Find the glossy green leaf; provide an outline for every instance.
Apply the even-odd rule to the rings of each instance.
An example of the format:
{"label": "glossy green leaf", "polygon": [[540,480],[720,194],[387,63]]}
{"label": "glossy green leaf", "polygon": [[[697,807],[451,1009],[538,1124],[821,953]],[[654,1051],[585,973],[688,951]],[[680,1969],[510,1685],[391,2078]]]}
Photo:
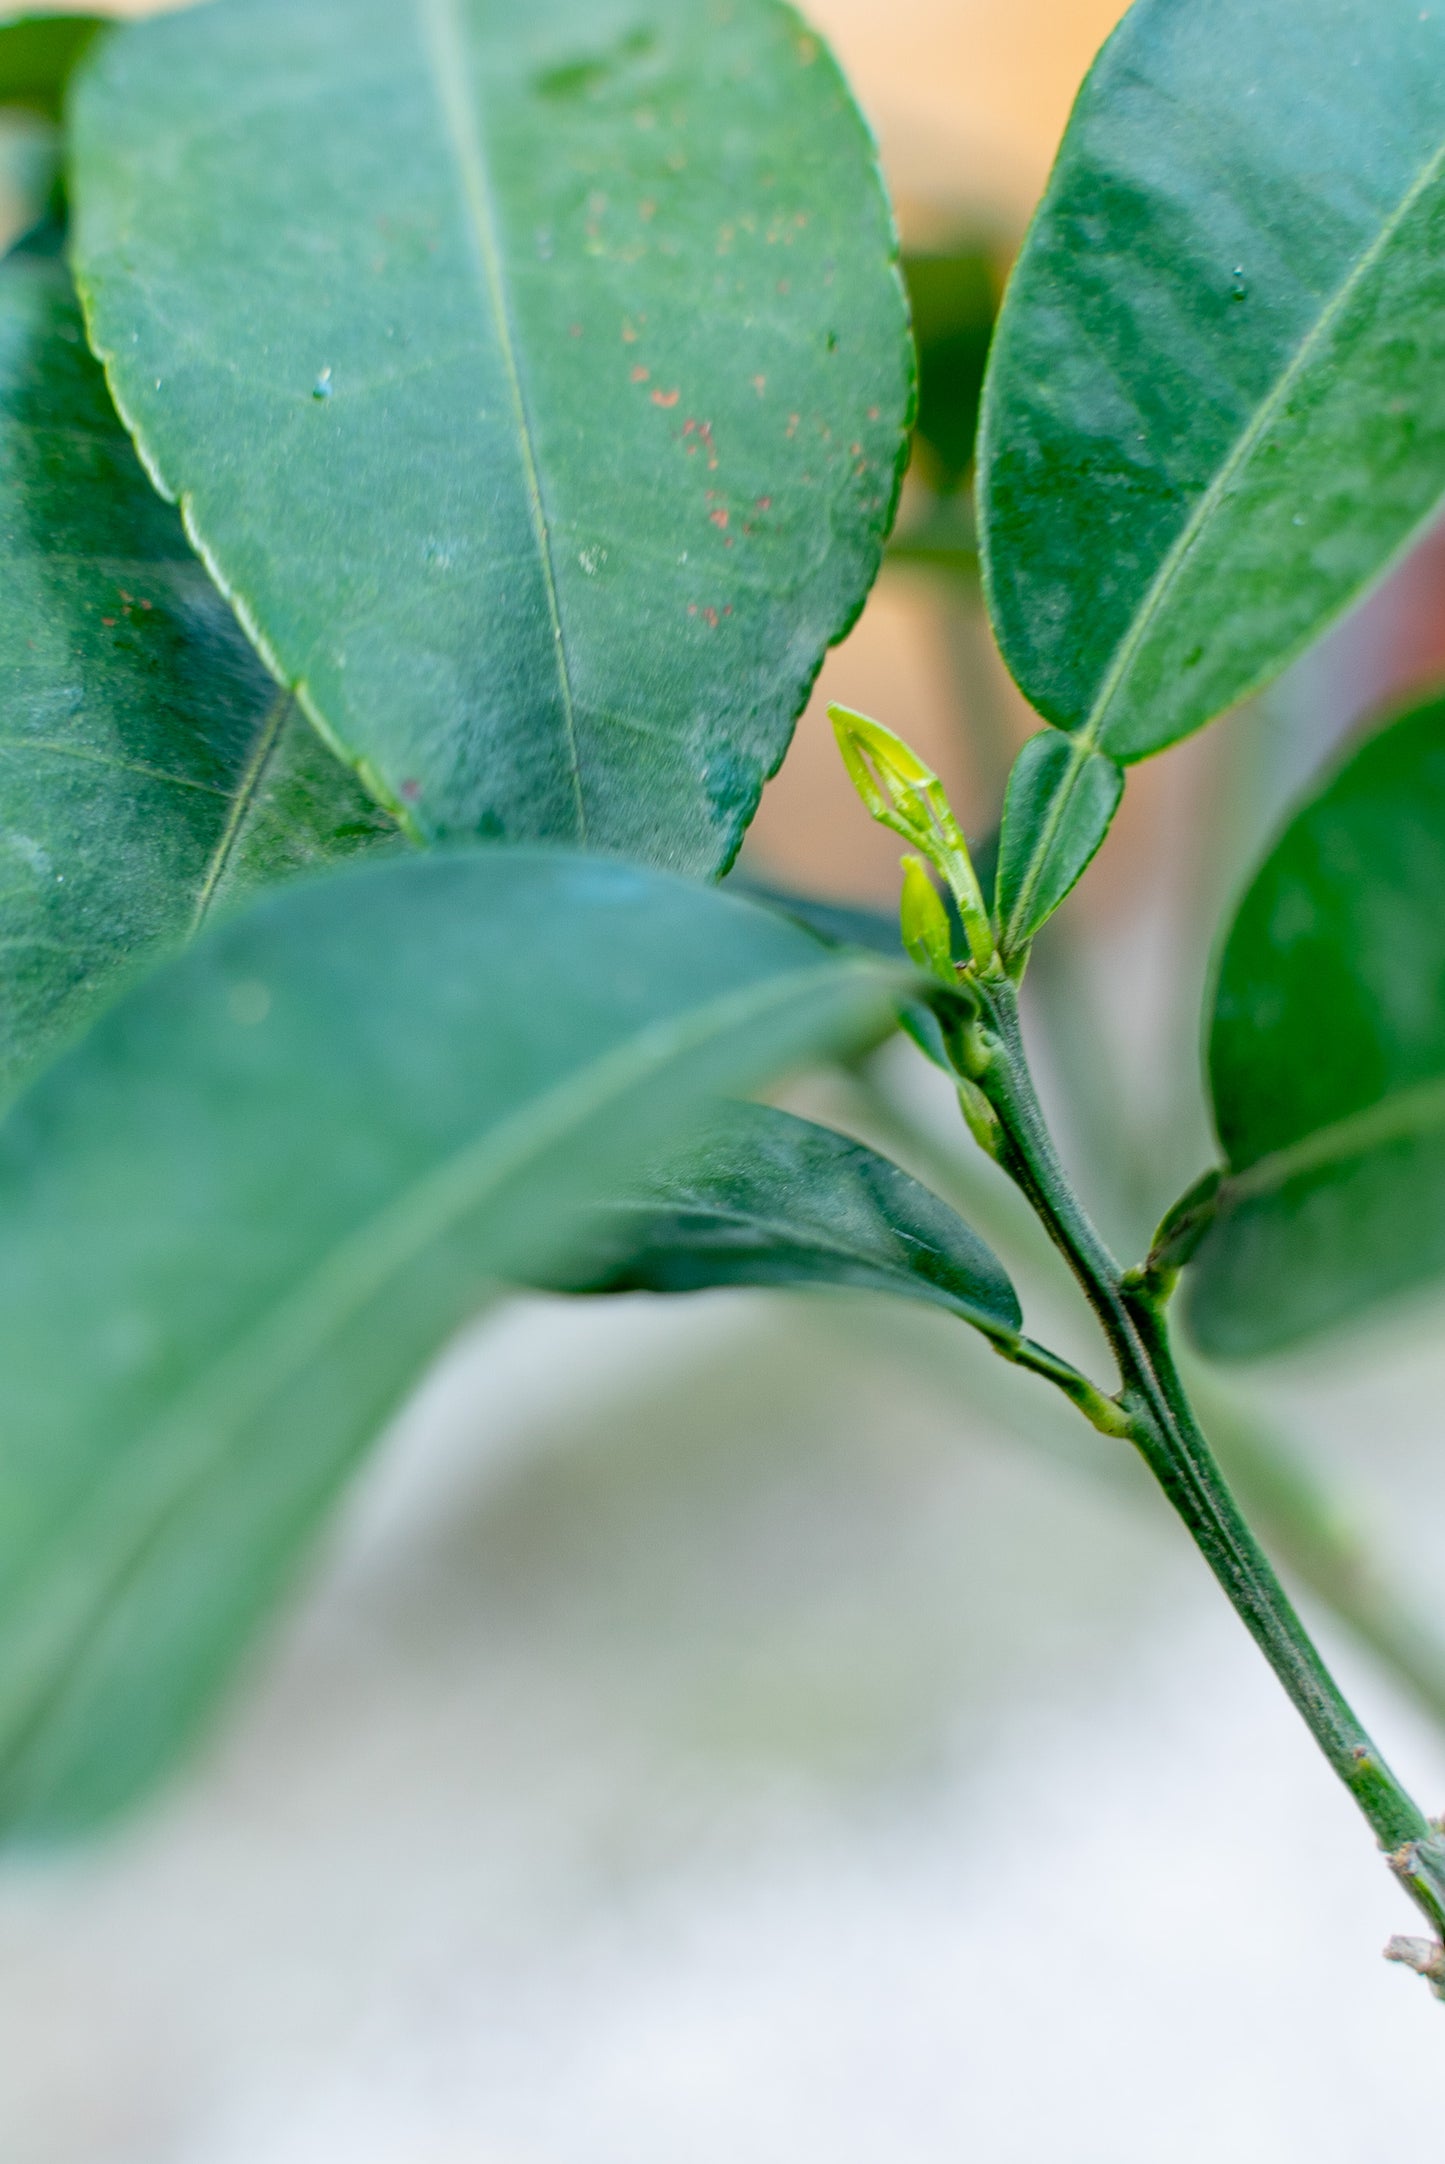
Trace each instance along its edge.
{"label": "glossy green leaf", "polygon": [[111,408],[100,369],[88,354],[71,285],[59,262],[19,255],[0,266],[0,1034],[0,1099],[112,991],[117,974],[187,933],[229,896],[308,864],[395,838],[395,830],[269,679],[187,545],[176,515],[154,495]]}
{"label": "glossy green leaf", "polygon": [[825,48],[779,0],[534,0],[219,0],[108,37],[73,99],[75,260],[96,347],[150,467],[273,664],[329,739],[422,834],[554,838],[704,872],[726,865],[787,742],[825,648],[850,626],[872,581],[894,504],[911,402],[911,356],[892,225],[868,134]]}
{"label": "glossy green leaf", "polygon": [[83,1825],[138,1792],[193,1727],[367,1445],[431,1355],[501,1279],[543,1270],[588,1205],[713,1098],[868,1031],[909,978],[868,958],[838,956],[767,912],[665,876],[555,850],[496,848],[385,861],[282,889],[224,922],[126,996],[17,1103],[0,1129],[0,1823],[29,1832]]}
{"label": "glossy green leaf", "polygon": [[1033,937],[1069,894],[1103,843],[1123,794],[1124,776],[1116,762],[1099,752],[1080,758],[1076,744],[1057,730],[1046,730],[1029,740],[1016,760],[1008,786],[1000,841],[996,901],[1001,951],[1006,961],[1023,952]]}
{"label": "glossy green leaf", "polygon": [[1445,701],[1412,713],[1367,743],[1286,828],[1240,906],[1221,964],[1209,1050],[1213,1110],[1228,1169],[1214,1220],[1188,1275],[1190,1327],[1207,1352],[1243,1357],[1288,1345],[1445,1270]]}
{"label": "glossy green leaf", "polygon": [[1431,514],[1445,489],[1445,10],[1400,0],[1139,0],[1104,50],[1084,88],[1003,308],[984,406],[980,502],[987,583],[1002,649],[1025,694],[1047,719],[1125,763],[1148,755],[1205,723],[1269,679],[1377,576]]}
{"label": "glossy green leaf", "polygon": [[56,10],[0,14],[0,106],[24,106],[53,120],[59,119],[67,86],[75,68],[105,24],[101,17]]}
{"label": "glossy green leaf", "polygon": [[565,1288],[573,1291],[682,1293],[723,1286],[867,1289],[941,1306],[993,1338],[1016,1339],[1023,1325],[1016,1293],[995,1255],[948,1205],[879,1154],[835,1132],[772,1108],[740,1103],[719,1108],[701,1134],[652,1170],[627,1199],[602,1207],[583,1262],[566,1273]]}

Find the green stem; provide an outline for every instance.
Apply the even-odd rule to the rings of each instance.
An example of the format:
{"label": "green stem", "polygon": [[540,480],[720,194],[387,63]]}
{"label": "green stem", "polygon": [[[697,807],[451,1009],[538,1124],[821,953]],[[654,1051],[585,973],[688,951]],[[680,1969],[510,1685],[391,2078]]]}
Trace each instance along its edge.
{"label": "green stem", "polygon": [[[1320,1656],[1237,1505],[1199,1426],[1177,1367],[1162,1313],[1130,1285],[1076,1198],[1045,1123],[1024,1050],[1013,987],[992,983],[979,986],[988,1020],[988,1059],[977,1079],[994,1108],[1006,1141],[1005,1165],[1034,1208],[1094,1310],[1118,1364],[1121,1388],[1116,1402],[1128,1416],[1132,1439],[1339,1778],[1349,1790],[1406,1887],[1441,1939],[1445,1939],[1445,1844],[1385,1762]],[[1444,1951],[1431,1979],[1445,1990]]]}

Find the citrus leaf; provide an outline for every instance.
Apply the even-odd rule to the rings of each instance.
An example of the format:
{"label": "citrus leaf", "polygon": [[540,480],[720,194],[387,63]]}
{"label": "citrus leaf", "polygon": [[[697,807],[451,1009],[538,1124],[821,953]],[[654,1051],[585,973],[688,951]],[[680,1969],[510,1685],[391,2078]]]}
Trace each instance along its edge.
{"label": "citrus leaf", "polygon": [[1014,1339],[1023,1327],[1017,1295],[993,1253],[947,1204],[878,1153],[836,1132],[769,1107],[737,1103],[714,1111],[700,1135],[656,1165],[626,1198],[599,1208],[584,1260],[566,1273],[565,1288],[573,1291],[682,1293],[723,1286],[868,1289],[941,1306],[993,1338]]}
{"label": "citrus leaf", "polygon": [[1080,757],[1076,745],[1058,730],[1045,730],[1028,741],[1014,764],[1008,787],[1000,839],[996,907],[1001,952],[1006,962],[1021,953],[1078,882],[1103,842],[1123,795],[1124,777],[1116,762],[1099,752]]}
{"label": "citrus leaf", "polygon": [[1204,1350],[1225,1358],[1277,1350],[1445,1271],[1445,701],[1410,713],[1367,743],[1294,818],[1272,850],[1239,909],[1224,950],[1210,1035],[1210,1083],[1227,1170],[1212,1223],[1187,1276],[1189,1325]]}
{"label": "citrus leaf", "polygon": [[987,584],[1001,647],[1022,689],[1045,718],[1123,763],[1160,751],[1262,685],[1377,577],[1431,515],[1445,488],[1445,11],[1399,0],[1139,0],[1103,51],[1083,90],[1004,306],[984,402],[981,513]]}
{"label": "citrus leaf", "polygon": [[305,865],[397,837],[390,823],[321,744],[260,665],[186,543],[178,518],[152,492],[109,402],[100,369],[88,354],[71,284],[59,262],[20,254],[0,265],[0,1034],[1,1098],[112,991],[118,973],[187,934],[220,902]]}
{"label": "citrus leaf", "polygon": [[105,24],[103,16],[61,11],[28,10],[0,14],[0,106],[23,106],[52,120],[59,120],[70,76]]}
{"label": "citrus leaf", "polygon": [[832,955],[800,928],[702,887],[561,850],[496,848],[385,860],[271,892],[151,974],[34,1084],[0,1127],[0,1824],[31,1833],[83,1826],[131,1798],[164,1766],[208,1705],[362,1453],[435,1350],[502,1280],[545,1270],[586,1208],[713,1098],[866,1033],[911,980],[871,959]]}
{"label": "citrus leaf", "polygon": [[94,342],[147,462],[278,674],[331,742],[421,835],[553,838],[709,873],[728,863],[828,647],[850,626],[875,575],[895,500],[912,395],[912,366],[895,238],[870,139],[826,50],[778,0],[535,0],[222,0],[107,37],[73,97],[75,260]]}

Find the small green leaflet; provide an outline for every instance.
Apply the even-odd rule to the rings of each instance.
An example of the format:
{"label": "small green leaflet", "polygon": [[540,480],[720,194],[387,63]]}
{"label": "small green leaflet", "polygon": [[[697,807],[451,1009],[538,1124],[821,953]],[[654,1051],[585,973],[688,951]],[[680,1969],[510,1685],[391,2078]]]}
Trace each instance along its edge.
{"label": "small green leaflet", "polygon": [[1097,751],[1081,757],[1075,742],[1052,728],[1030,739],[1017,758],[1009,781],[1001,834],[995,906],[1001,953],[1006,963],[1025,953],[1032,938],[1065,899],[1096,854],[1109,829],[1123,793],[1124,775],[1115,762]]}
{"label": "small green leaflet", "polygon": [[913,399],[913,365],[897,246],[871,140],[826,49],[781,0],[532,0],[221,0],[108,36],[73,97],[75,262],[95,346],[145,458],[281,681],[382,800],[422,837],[547,838],[708,874],[727,866],[829,646],[851,626],[872,583],[894,510]]}
{"label": "small green leaflet", "polygon": [[1408,714],[1365,744],[1288,825],[1246,895],[1229,935],[1220,970],[1209,1049],[1210,1084],[1227,1169],[1215,1218],[1187,1275],[1189,1327],[1204,1350],[1228,1359],[1270,1352],[1349,1319],[1445,1270],[1445,701]]}
{"label": "small green leaflet", "polygon": [[60,263],[21,253],[0,267],[0,864],[0,1100],[109,995],[119,973],[187,935],[217,906],[254,886],[361,848],[397,842],[392,824],[328,753],[263,670],[187,545],[176,515],[155,497],[110,406],[101,372],[86,350],[76,299]]}
{"label": "small green leaflet", "polygon": [[985,390],[980,456],[981,538],[989,603],[1006,660],[1031,704],[1079,743],[1127,764],[1199,728],[1269,680],[1380,574],[1429,518],[1445,490],[1445,10],[1390,0],[1138,0],[1102,53],[1080,96],[1046,195],[1009,285]]}
{"label": "small green leaflet", "polygon": [[1016,1340],[1023,1325],[1017,1297],[998,1259],[949,1206],[876,1152],[836,1132],[769,1107],[738,1103],[718,1108],[699,1135],[652,1169],[625,1199],[600,1207],[583,1259],[568,1270],[563,1288],[576,1291],[685,1293],[713,1287],[851,1287],[884,1292],[943,1307],[994,1339]]}
{"label": "small green leaflet", "polygon": [[761,1084],[805,1058],[855,1049],[912,984],[907,971],[828,951],[799,927],[703,887],[572,852],[498,847],[383,860],[277,890],[218,925],[124,996],[19,1099],[0,1129],[0,1822],[14,1834],[80,1829],[141,1792],[204,1716],[254,1629],[285,1589],[348,1475],[440,1344],[506,1280],[529,1280],[562,1260],[586,1210],[720,1094]]}

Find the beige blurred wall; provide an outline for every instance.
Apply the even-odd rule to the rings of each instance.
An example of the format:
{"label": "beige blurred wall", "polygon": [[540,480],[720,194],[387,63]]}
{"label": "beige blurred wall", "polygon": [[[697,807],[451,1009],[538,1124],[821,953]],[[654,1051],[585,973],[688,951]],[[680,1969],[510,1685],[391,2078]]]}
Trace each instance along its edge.
{"label": "beige blurred wall", "polygon": [[952,205],[1020,225],[1040,192],[1077,88],[1096,50],[1123,12],[1123,0],[888,0],[806,0],[805,10],[830,36],[879,132],[893,184],[910,227]]}

